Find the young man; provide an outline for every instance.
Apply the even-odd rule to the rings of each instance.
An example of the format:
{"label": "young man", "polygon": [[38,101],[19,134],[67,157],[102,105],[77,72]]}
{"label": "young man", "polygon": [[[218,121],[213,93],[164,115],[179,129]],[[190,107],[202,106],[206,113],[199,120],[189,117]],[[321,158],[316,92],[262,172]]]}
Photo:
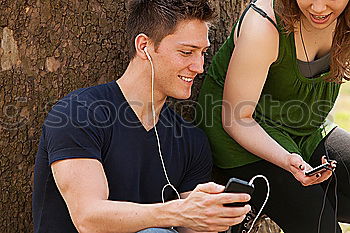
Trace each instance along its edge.
{"label": "young man", "polygon": [[[199,184],[208,182],[212,166],[209,145],[202,131],[187,124],[165,104],[166,97],[171,96],[180,99],[187,99],[191,93],[191,86],[196,75],[203,72],[204,54],[208,47],[208,22],[212,17],[213,13],[206,0],[131,0],[130,5],[130,16],[127,24],[131,43],[130,49],[131,61],[123,76],[115,82],[74,91],[57,103],[49,114],[45,122],[35,166],[35,181],[33,199],[34,232],[135,232],[147,229],[147,231],[173,231],[159,228],[178,227],[178,231],[224,231],[230,226],[241,222],[251,207],[247,206],[238,208],[224,207],[224,203],[248,201],[250,195],[222,193],[224,187],[213,183]],[[176,198],[179,192],[182,199]],[[154,77],[154,89],[151,85]],[[152,109],[154,103],[154,116]]]}

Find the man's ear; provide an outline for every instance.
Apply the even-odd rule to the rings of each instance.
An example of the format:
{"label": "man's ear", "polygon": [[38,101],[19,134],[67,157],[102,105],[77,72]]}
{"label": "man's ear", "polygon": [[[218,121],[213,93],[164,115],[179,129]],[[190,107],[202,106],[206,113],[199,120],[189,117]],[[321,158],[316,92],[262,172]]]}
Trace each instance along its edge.
{"label": "man's ear", "polygon": [[137,36],[135,39],[135,44],[136,56],[137,56],[143,59],[147,60],[147,57],[145,52],[145,48],[150,46],[151,42],[148,36],[143,33],[142,33],[138,35]]}

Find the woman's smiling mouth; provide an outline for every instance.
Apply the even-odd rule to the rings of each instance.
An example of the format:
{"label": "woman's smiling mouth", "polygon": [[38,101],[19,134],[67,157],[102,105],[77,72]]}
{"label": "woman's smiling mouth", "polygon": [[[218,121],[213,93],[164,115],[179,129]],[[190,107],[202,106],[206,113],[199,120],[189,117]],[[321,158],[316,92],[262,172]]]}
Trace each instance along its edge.
{"label": "woman's smiling mouth", "polygon": [[311,19],[314,23],[321,24],[326,23],[329,19],[332,13],[331,13],[327,15],[315,15],[310,13]]}

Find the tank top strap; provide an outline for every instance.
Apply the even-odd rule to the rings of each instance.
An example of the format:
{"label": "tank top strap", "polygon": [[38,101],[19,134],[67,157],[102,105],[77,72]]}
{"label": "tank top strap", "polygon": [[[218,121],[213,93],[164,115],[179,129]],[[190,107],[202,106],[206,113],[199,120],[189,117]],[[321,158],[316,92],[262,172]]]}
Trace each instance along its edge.
{"label": "tank top strap", "polygon": [[270,21],[275,27],[278,31],[280,31],[279,30],[278,26],[270,16],[268,16],[266,12],[262,9],[256,6],[255,3],[258,0],[252,0],[245,9],[242,14],[240,18],[239,19],[237,33],[237,37],[239,37],[239,35],[243,19],[245,16],[248,10],[251,8],[261,15],[263,17]]}

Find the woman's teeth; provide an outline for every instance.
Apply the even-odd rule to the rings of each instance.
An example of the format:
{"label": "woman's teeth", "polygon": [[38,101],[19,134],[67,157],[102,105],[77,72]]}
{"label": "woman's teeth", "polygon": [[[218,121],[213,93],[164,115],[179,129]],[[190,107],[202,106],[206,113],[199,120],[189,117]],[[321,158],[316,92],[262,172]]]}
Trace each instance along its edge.
{"label": "woman's teeth", "polygon": [[326,18],[328,16],[314,16],[314,18],[321,20]]}
{"label": "woman's teeth", "polygon": [[182,78],[183,81],[190,82],[193,80],[191,78],[187,78],[182,76],[179,76],[181,80]]}
{"label": "woman's teeth", "polygon": [[326,15],[312,15],[313,18],[317,20],[325,20],[327,17],[328,19],[328,17],[330,14]]}

